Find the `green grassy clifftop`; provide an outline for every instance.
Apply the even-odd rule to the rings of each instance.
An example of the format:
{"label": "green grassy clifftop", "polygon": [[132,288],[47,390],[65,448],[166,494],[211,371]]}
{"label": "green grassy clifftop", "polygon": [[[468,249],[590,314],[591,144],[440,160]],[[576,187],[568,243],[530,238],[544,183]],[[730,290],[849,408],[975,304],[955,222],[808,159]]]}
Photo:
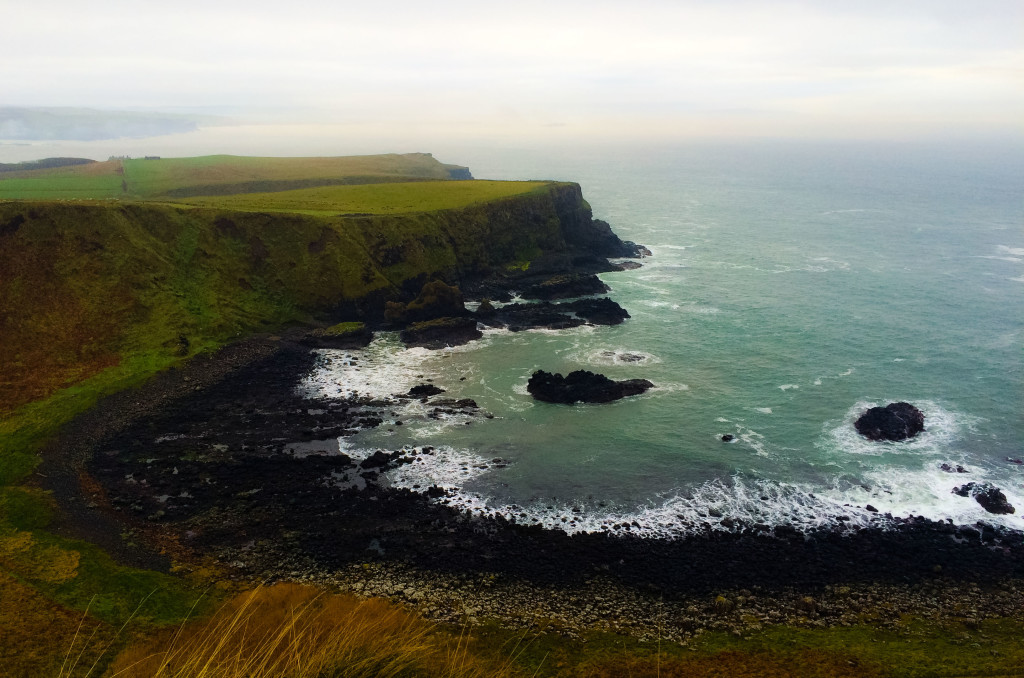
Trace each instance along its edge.
{"label": "green grassy clifftop", "polygon": [[385,300],[413,293],[417,283],[435,276],[453,282],[566,247],[566,234],[590,219],[590,211],[575,184],[525,183],[507,185],[521,193],[429,212],[352,216],[256,212],[148,203],[0,202],[0,268],[6,272],[0,284],[0,331],[5,349],[0,412],[7,413],[101,372],[136,361],[154,369],[264,326],[316,316],[326,319],[348,319],[370,313]]}

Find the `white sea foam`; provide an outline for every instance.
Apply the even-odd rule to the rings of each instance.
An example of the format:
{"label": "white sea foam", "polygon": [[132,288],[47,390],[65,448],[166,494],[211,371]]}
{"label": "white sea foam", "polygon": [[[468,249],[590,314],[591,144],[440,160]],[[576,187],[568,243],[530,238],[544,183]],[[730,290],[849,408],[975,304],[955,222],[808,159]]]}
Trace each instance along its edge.
{"label": "white sea foam", "polygon": [[[507,520],[575,533],[606,531],[652,538],[677,538],[714,531],[731,531],[759,524],[771,528],[784,524],[806,532],[821,529],[845,530],[869,525],[884,526],[892,523],[886,513],[899,518],[914,515],[968,525],[980,520],[1024,530],[1024,518],[1016,515],[998,516],[986,513],[974,500],[953,495],[952,488],[965,483],[994,481],[984,467],[971,465],[969,474],[943,473],[936,462],[917,469],[886,465],[872,467],[859,482],[838,478],[829,484],[785,483],[740,477],[711,480],[693,488],[661,494],[638,506],[610,505],[606,502],[533,500],[522,505],[492,500],[485,490],[466,487],[480,481],[498,483],[502,470],[511,462],[486,458],[471,450],[440,447],[431,454],[417,454],[415,461],[384,473],[384,477],[390,485],[423,493],[434,484],[447,490],[449,495],[433,500],[482,517],[502,516]],[[740,425],[736,440],[763,454],[763,436]],[[1024,492],[1003,483],[1001,487],[1012,505],[1024,506]],[[349,455],[361,459],[371,453],[368,449],[364,456],[353,450]],[[956,464],[958,459],[947,455],[946,459]],[[879,511],[869,512],[868,504]]]}
{"label": "white sea foam", "polygon": [[[496,502],[480,492],[465,491],[462,484],[502,470],[475,453],[447,448],[386,474],[393,485],[423,492],[434,483],[449,490],[450,495],[435,501],[481,516],[492,517],[500,515],[509,520],[561,530],[570,534],[605,531],[651,538],[678,538],[713,531],[731,531],[757,525],[772,527],[784,525],[803,531],[823,529],[843,530],[871,525],[883,527],[892,523],[890,518],[915,515],[967,525],[983,520],[1019,530],[1024,528],[1024,518],[1016,515],[996,516],[986,513],[976,501],[952,494],[952,488],[969,480],[986,480],[984,473],[948,474],[935,467],[915,472],[883,467],[868,475],[863,484],[836,481],[830,486],[815,486],[804,483],[786,483],[740,478],[710,480],[695,488],[659,495],[640,506],[618,506],[592,502],[532,501],[522,505]],[[1024,505],[1024,493],[1011,489],[1005,493],[1011,504]],[[878,512],[867,510],[868,504]]]}
{"label": "white sea foam", "polygon": [[1011,247],[1003,245],[1000,245],[997,247],[998,251],[1014,256],[1019,257],[1024,257],[1024,248],[1016,247]]}
{"label": "white sea foam", "polygon": [[882,405],[876,402],[859,401],[850,408],[840,422],[826,422],[821,436],[814,446],[824,449],[828,455],[837,455],[844,457],[850,455],[881,456],[886,455],[919,455],[940,458],[953,452],[952,444],[965,432],[972,431],[981,419],[965,414],[948,411],[933,401],[918,401],[913,402],[925,415],[925,430],[913,438],[897,442],[871,441],[857,433],[853,423],[858,418],[869,408]]}
{"label": "white sea foam", "polygon": [[[688,491],[664,494],[641,506],[604,506],[575,502],[532,502],[525,505],[492,503],[481,494],[455,490],[454,495],[437,501],[477,515],[493,517],[499,515],[509,520],[561,530],[571,534],[603,531],[652,538],[672,539],[712,531],[729,531],[758,524],[770,527],[783,524],[807,531],[824,527],[836,529],[864,525],[878,520],[876,515],[860,507],[845,506],[830,497],[819,495],[806,486],[747,480],[736,477],[729,481],[714,480]],[[415,477],[423,492],[432,478],[444,476],[436,471]],[[471,473],[474,466],[463,461],[461,471]],[[407,479],[402,486],[408,486],[412,483]]]}
{"label": "white sea foam", "polygon": [[622,348],[596,349],[582,355],[577,353],[567,356],[573,361],[589,365],[610,366],[624,365],[639,366],[653,364],[662,362],[661,358],[649,353]]}
{"label": "white sea foam", "polygon": [[384,399],[396,393],[403,393],[416,384],[438,376],[425,362],[432,352],[422,348],[405,348],[392,333],[379,333],[372,343],[364,349],[350,351],[331,349],[318,349],[319,360],[317,366],[299,385],[299,392],[311,398],[348,398],[367,397],[375,399]]}
{"label": "white sea foam", "polygon": [[493,462],[472,451],[439,446],[429,454],[417,454],[412,463],[402,465],[385,473],[384,477],[391,486],[424,492],[433,485],[449,490],[456,490],[462,488],[464,484],[489,472]]}
{"label": "white sea foam", "polygon": [[798,389],[801,387],[797,384],[783,384],[778,387],[780,390],[785,391],[793,389]]}
{"label": "white sea foam", "polygon": [[719,308],[713,306],[690,303],[692,304],[678,305],[674,308],[683,312],[700,315],[713,315],[722,312]]}
{"label": "white sea foam", "polygon": [[1002,256],[977,256],[973,258],[978,258],[1011,262],[1012,263],[1020,263],[1024,260],[1018,257]]}
{"label": "white sea foam", "polygon": [[763,414],[771,414],[773,413],[772,408],[768,407],[759,407],[755,408],[752,408],[753,410]]}

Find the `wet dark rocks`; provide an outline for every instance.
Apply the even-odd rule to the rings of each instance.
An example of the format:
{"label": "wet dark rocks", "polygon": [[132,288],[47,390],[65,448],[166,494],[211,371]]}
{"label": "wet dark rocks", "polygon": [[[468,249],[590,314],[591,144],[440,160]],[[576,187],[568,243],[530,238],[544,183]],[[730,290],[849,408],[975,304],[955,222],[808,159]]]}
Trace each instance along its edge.
{"label": "wet dark rocks", "polygon": [[583,370],[574,371],[564,377],[560,374],[553,374],[541,370],[533,373],[527,385],[528,392],[536,399],[547,402],[571,404],[578,402],[597,403],[608,402],[626,397],[643,393],[654,385],[649,381],[642,379],[615,381],[603,375]]}
{"label": "wet dark rocks", "polygon": [[725,434],[721,436],[721,441],[726,442],[732,442],[735,438],[736,437],[732,434]]}
{"label": "wet dark rocks", "polygon": [[629,363],[636,363],[643,362],[647,357],[641,354],[625,353],[621,353],[623,354],[618,354],[617,359],[622,362]]}
{"label": "wet dark rocks", "polygon": [[611,289],[595,275],[589,274],[568,273],[554,276],[536,284],[529,286],[521,291],[521,296],[525,298],[547,300],[568,298],[607,293]]}
{"label": "wet dark rocks", "polygon": [[570,302],[556,303],[547,302],[511,304],[479,316],[479,321],[488,326],[506,328],[512,331],[520,331],[528,329],[567,329],[588,323],[598,325],[616,325],[631,316],[616,302],[606,297],[594,299],[583,299]]}
{"label": "wet dark rocks", "polygon": [[477,319],[466,317],[443,317],[412,324],[400,332],[401,341],[407,345],[435,349],[461,345],[480,338],[484,335],[477,327]]}
{"label": "wet dark rocks", "polygon": [[559,308],[564,308],[571,311],[591,324],[602,325],[615,325],[621,323],[631,316],[619,304],[607,297],[584,299],[558,305]]}
{"label": "wet dark rocks", "polygon": [[961,474],[970,472],[966,468],[958,464],[942,463],[939,468],[943,471],[949,473],[959,473]]}
{"label": "wet dark rocks", "polygon": [[924,430],[924,414],[918,409],[909,403],[903,402],[895,402],[883,407],[872,407],[859,417],[853,425],[860,434],[873,441],[899,441],[914,437]]}
{"label": "wet dark rocks", "polygon": [[1010,504],[1002,491],[989,483],[980,483],[972,482],[952,489],[953,494],[963,497],[972,497],[988,512],[994,514],[1015,514],[1015,507]]}
{"label": "wet dark rocks", "polygon": [[489,314],[479,317],[480,322],[488,326],[502,328],[515,332],[531,329],[552,329],[556,330],[567,329],[584,325],[585,321],[564,312],[559,305],[544,302],[536,304],[515,303],[495,310]]}
{"label": "wet dark rocks", "polygon": [[433,396],[444,392],[446,391],[432,384],[421,384],[411,388],[408,392],[407,395],[414,398],[424,398]]}

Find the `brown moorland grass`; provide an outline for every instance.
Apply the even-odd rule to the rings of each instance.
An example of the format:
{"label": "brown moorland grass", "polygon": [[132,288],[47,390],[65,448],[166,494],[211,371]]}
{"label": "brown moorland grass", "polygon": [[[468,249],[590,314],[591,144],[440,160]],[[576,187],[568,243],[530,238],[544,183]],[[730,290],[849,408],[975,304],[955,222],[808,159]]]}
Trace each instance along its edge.
{"label": "brown moorland grass", "polygon": [[41,676],[84,676],[102,660],[104,650],[114,637],[114,628],[76,610],[70,610],[50,600],[33,588],[24,584],[0,569],[0,674],[6,678],[37,678]]}
{"label": "brown moorland grass", "polygon": [[327,594],[313,587],[291,584],[275,584],[238,595],[208,619],[188,623],[176,629],[168,629],[127,648],[116,658],[107,675],[122,678],[323,678],[425,676],[472,678],[512,676],[509,665],[484,656],[473,649],[474,641],[466,635],[452,635],[437,629],[413,614],[380,598],[363,600],[344,594]]}

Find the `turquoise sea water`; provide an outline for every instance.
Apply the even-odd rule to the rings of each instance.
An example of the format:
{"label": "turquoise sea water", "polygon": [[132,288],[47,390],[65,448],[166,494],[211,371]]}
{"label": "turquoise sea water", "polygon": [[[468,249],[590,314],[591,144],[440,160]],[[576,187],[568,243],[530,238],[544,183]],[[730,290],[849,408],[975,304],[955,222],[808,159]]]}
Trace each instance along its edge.
{"label": "turquoise sea water", "polygon": [[[325,352],[323,365],[306,384],[315,393],[394,393],[430,378],[454,397],[472,397],[495,418],[432,420],[418,402],[394,413],[403,426],[388,425],[341,442],[353,456],[414,444],[438,447],[433,457],[391,473],[394,484],[424,489],[434,482],[459,491],[455,505],[572,530],[601,530],[624,520],[642,534],[668,536],[728,527],[728,517],[801,526],[863,524],[872,519],[866,504],[897,516],[920,515],[968,524],[982,519],[1024,529],[1024,468],[1005,460],[1024,454],[1024,212],[1022,163],[1010,152],[873,146],[752,144],[551,153],[534,151],[466,159],[478,178],[562,178],[580,181],[597,217],[605,218],[622,237],[649,245],[653,253],[641,269],[602,276],[632,318],[620,326],[517,333],[490,332],[484,340],[448,351],[406,350],[386,334],[362,354]],[[658,386],[646,395],[604,405],[561,406],[532,401],[524,386],[536,368],[552,371],[595,370],[614,378],[644,377]],[[864,408],[897,400],[911,401],[926,413],[926,432],[909,443],[870,443],[857,435],[851,424]],[[951,489],[971,480],[993,482],[1019,508],[1016,515],[996,518]],[[938,469],[942,462],[963,464],[970,474],[949,474]],[[359,370],[347,365],[346,355],[358,355]]]}

